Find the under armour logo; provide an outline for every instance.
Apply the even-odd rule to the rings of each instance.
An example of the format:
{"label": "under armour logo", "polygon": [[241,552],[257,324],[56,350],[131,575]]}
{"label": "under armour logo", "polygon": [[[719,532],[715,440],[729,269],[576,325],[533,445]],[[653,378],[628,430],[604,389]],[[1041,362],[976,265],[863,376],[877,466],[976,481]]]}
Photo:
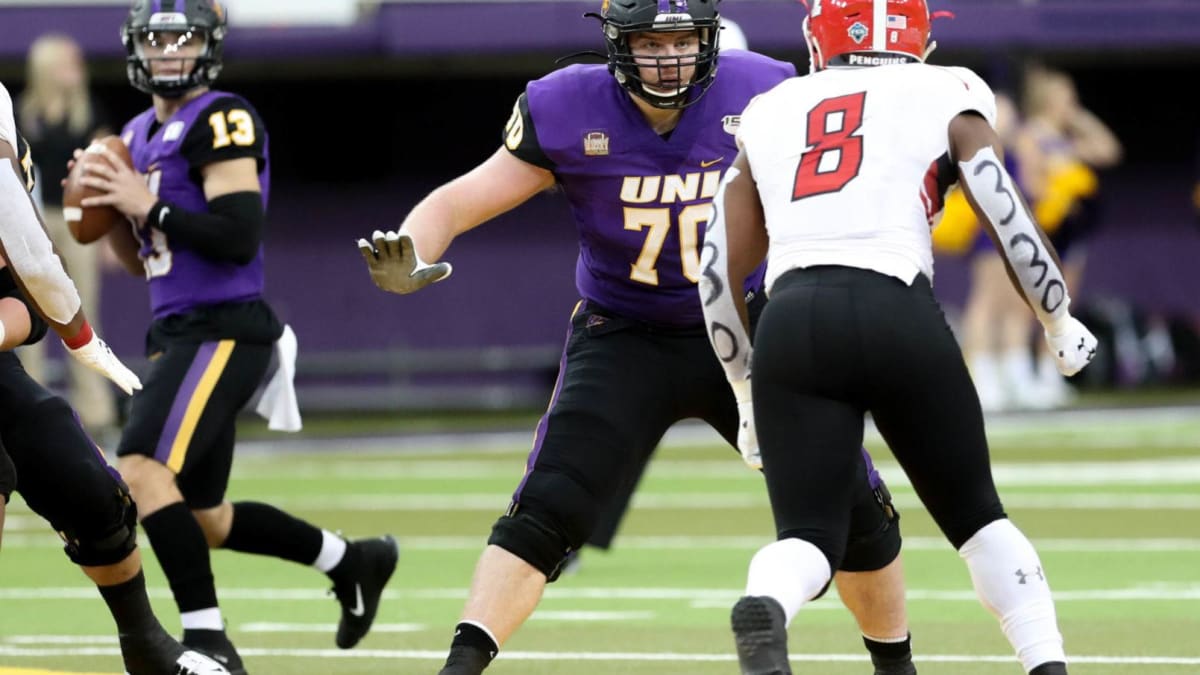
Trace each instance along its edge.
{"label": "under armour logo", "polygon": [[1096,352],[1096,348],[1094,347],[1090,349],[1086,349],[1086,339],[1082,337],[1081,338],[1080,342],[1076,350],[1082,351],[1087,350],[1087,360],[1090,361],[1094,356]]}
{"label": "under armour logo", "polygon": [[1021,569],[1016,570],[1015,575],[1019,576],[1019,584],[1026,584],[1027,577],[1036,575],[1039,580],[1046,581],[1041,567],[1039,566],[1034,570],[1036,571],[1026,573]]}

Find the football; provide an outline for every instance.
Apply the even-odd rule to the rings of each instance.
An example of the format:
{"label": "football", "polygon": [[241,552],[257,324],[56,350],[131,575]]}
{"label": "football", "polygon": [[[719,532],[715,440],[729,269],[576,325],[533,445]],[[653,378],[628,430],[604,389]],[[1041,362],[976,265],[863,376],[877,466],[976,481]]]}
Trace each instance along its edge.
{"label": "football", "polygon": [[109,232],[115,225],[128,223],[125,216],[112,206],[100,206],[84,207],[80,204],[84,199],[102,194],[99,190],[83,185],[81,180],[85,173],[84,166],[89,162],[106,161],[103,157],[97,156],[100,147],[106,146],[123,160],[127,166],[132,167],[132,159],[126,146],[119,136],[110,135],[94,141],[85,149],[84,154],[73,166],[66,180],[63,195],[63,210],[64,218],[72,235],[79,243],[86,244],[96,241]]}

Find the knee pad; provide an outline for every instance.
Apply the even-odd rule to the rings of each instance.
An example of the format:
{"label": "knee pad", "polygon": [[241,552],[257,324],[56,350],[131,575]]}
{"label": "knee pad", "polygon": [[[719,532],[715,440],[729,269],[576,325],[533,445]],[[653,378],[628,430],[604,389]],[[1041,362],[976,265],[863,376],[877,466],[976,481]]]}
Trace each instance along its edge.
{"label": "knee pad", "polygon": [[568,555],[574,549],[554,525],[549,517],[535,508],[526,508],[522,505],[514,503],[506,514],[497,521],[488,540],[488,544],[498,546],[515,555],[543,573],[549,583],[557,579]]}
{"label": "knee pad", "polygon": [[899,524],[900,516],[893,503],[892,495],[881,477],[869,491],[864,490],[852,508],[850,535],[847,542],[846,552],[838,569],[851,572],[868,572],[881,569],[891,563],[900,553],[902,543]]}
{"label": "knee pad", "polygon": [[[530,473],[516,496],[509,510],[509,516],[523,510],[536,512],[543,523],[563,538],[570,549],[577,549],[584,544],[596,528],[602,500],[609,498],[616,485],[591,487],[566,472],[539,468]],[[597,490],[608,488],[610,492],[598,495]]]}
{"label": "knee pad", "polygon": [[136,549],[137,515],[136,505],[124,484],[118,482],[118,488],[104,504],[97,504],[96,509],[103,509],[107,517],[103,526],[90,526],[86,530],[67,528],[59,531],[65,542],[65,552],[70,560],[79,566],[98,567],[112,565],[123,560]]}

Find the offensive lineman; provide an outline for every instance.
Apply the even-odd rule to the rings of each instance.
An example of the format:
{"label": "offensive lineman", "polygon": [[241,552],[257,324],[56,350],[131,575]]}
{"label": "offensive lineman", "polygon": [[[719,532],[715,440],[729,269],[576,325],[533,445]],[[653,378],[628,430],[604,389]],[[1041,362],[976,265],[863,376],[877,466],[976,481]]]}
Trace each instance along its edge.
{"label": "offensive lineman", "polygon": [[[711,0],[640,0],[604,4],[600,17],[608,51],[608,66],[570,66],[529,84],[505,130],[504,146],[476,169],[436,190],[409,213],[399,233],[375,233],[374,244],[359,241],[374,282],[385,291],[408,294],[451,273],[447,262],[426,266],[421,260],[438,260],[454,237],[518,205],[557,183],[574,211],[581,245],[576,280],[582,299],[572,317],[556,387],[508,512],[497,521],[476,569],[472,587],[442,675],[478,675],[535,608],[547,583],[556,579],[566,556],[585,542],[621,481],[632,477],[673,423],[690,416],[705,419],[755,467],[757,452],[747,394],[733,395],[708,347],[696,294],[702,229],[721,175],[736,152],[733,138],[738,116],[750,98],[796,73],[792,66],[741,50],[722,55],[717,78],[719,16]],[[852,548],[839,576],[839,591],[855,614],[879,674],[913,674],[904,606],[899,533],[879,475],[872,472],[857,483]],[[761,306],[761,270],[743,286]]]}

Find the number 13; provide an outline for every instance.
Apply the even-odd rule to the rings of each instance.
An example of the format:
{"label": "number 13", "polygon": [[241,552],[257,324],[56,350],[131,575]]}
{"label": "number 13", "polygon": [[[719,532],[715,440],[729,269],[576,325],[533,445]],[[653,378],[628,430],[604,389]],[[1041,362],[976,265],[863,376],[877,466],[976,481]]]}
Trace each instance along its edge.
{"label": "number 13", "polygon": [[[209,116],[208,121],[213,130],[213,149],[219,149],[230,145],[245,146],[252,146],[256,140],[253,119],[245,109],[237,109],[226,112],[218,111]],[[229,131],[229,126],[233,126],[233,132]]]}

